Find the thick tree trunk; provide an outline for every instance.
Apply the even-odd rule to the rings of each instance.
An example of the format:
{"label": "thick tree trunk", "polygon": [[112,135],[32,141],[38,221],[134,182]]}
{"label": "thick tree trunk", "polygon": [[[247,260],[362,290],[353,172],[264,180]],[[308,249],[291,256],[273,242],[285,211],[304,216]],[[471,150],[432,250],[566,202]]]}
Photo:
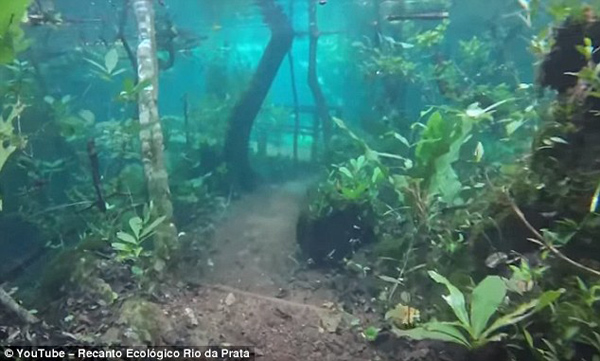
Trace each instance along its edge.
{"label": "thick tree trunk", "polygon": [[137,21],[139,42],[137,50],[138,78],[140,82],[151,80],[149,84],[140,92],[138,97],[141,147],[142,157],[149,196],[155,207],[158,216],[166,216],[167,220],[160,228],[155,239],[157,256],[163,259],[168,259],[177,236],[177,232],[172,222],[173,210],[168,180],[168,174],[164,164],[163,137],[158,111],[158,63],[156,55],[156,46],[154,22],[154,12],[152,0],[133,0],[134,11]]}
{"label": "thick tree trunk", "polygon": [[273,0],[256,0],[263,14],[264,20],[271,30],[271,37],[248,88],[233,109],[229,119],[229,128],[224,148],[224,158],[235,185],[244,189],[254,188],[255,176],[250,166],[249,157],[249,141],[254,121],[267,95],[272,83],[276,76],[280,66],[291,47],[294,35],[293,29],[287,17],[279,5]]}
{"label": "thick tree trunk", "polygon": [[326,101],[318,81],[317,66],[317,57],[318,41],[320,34],[317,23],[317,0],[308,0],[309,4],[309,55],[308,78],[308,84],[313,95],[314,100],[318,117],[322,125],[323,137],[325,148],[324,154],[327,154],[327,150],[332,131],[332,121]]}

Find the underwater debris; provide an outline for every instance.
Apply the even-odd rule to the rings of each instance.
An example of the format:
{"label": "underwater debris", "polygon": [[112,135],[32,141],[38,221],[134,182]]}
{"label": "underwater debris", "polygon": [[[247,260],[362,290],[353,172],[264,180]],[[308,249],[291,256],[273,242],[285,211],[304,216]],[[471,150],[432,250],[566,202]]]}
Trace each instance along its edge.
{"label": "underwater debris", "polygon": [[391,22],[401,21],[414,20],[441,20],[448,19],[450,16],[449,12],[445,11],[441,11],[439,12],[419,13],[399,15],[388,15],[387,20]]}

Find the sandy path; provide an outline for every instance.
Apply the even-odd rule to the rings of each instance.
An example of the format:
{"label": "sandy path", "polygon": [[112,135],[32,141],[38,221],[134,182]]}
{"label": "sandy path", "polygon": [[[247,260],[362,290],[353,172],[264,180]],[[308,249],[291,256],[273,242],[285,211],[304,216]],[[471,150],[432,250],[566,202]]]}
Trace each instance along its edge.
{"label": "sandy path", "polygon": [[[343,360],[354,361],[383,360],[364,341],[357,329],[351,329],[350,320],[354,317],[337,310],[335,294],[327,285],[331,277],[315,271],[299,270],[299,266],[294,257],[296,250],[296,223],[304,202],[307,184],[299,182],[273,187],[268,187],[234,202],[229,210],[228,215],[216,228],[214,241],[215,253],[210,256],[211,269],[197,282],[201,285],[174,301],[165,309],[179,329],[178,334],[185,339],[187,345],[214,344],[250,345],[256,347],[261,360],[270,361]],[[365,323],[365,315],[357,315]]]}

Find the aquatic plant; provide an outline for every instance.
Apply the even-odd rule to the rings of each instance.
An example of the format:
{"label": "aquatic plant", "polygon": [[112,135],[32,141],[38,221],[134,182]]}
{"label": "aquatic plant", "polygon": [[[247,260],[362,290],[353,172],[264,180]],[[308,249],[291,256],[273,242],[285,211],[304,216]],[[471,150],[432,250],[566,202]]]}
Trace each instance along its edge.
{"label": "aquatic plant", "polygon": [[13,1],[3,1],[0,5],[0,64],[6,64],[12,62],[17,54],[25,49],[29,46],[29,42],[25,38],[23,31],[20,24],[26,13],[31,0],[15,0]]}
{"label": "aquatic plant", "polygon": [[126,70],[123,68],[117,68],[119,60],[119,54],[116,48],[111,48],[103,57],[103,63],[89,58],[84,59],[93,66],[92,73],[95,76],[106,81],[112,81],[116,76],[125,72]]}
{"label": "aquatic plant", "polygon": [[[117,252],[117,259],[122,262],[131,262],[131,272],[136,276],[142,276],[145,271],[144,261],[153,254],[145,251],[143,243],[155,235],[158,226],[166,220],[165,215],[154,219],[152,217],[153,209],[152,202],[149,207],[144,207],[143,217],[136,216],[128,220],[130,231],[120,231],[116,233],[117,240],[111,243],[112,248]],[[154,265],[155,270],[159,272],[164,268],[164,261],[158,260]]]}
{"label": "aquatic plant", "polygon": [[[2,112],[0,112],[0,173],[9,157],[18,149],[24,147],[26,143],[26,138],[19,133],[15,134],[15,121],[20,121],[18,119],[25,108],[25,104],[19,103],[4,108]],[[0,196],[0,211],[2,211],[2,199]],[[6,119],[2,113],[6,113]]]}
{"label": "aquatic plant", "polygon": [[433,271],[429,271],[429,276],[436,282],[444,285],[450,293],[442,297],[456,315],[456,321],[449,322],[441,321],[431,321],[409,330],[394,329],[394,333],[399,336],[405,336],[417,339],[436,339],[456,343],[471,349],[479,348],[491,342],[501,341],[509,335],[503,330],[508,327],[519,323],[545,308],[560,297],[564,290],[552,291],[546,291],[538,297],[526,303],[520,305],[514,310],[498,317],[490,325],[490,320],[498,311],[506,296],[507,288],[504,280],[497,276],[489,276],[482,280],[472,291],[470,303],[470,312],[467,311],[465,298],[464,294],[444,277]]}

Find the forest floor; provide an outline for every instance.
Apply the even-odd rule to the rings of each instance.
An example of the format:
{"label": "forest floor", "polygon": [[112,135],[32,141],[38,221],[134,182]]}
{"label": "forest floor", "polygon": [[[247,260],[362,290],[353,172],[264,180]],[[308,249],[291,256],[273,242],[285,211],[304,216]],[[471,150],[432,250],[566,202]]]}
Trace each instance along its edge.
{"label": "forest floor", "polygon": [[[308,182],[294,182],[276,186],[267,186],[232,203],[221,220],[216,223],[210,242],[212,251],[202,251],[196,267],[187,265],[181,275],[161,284],[151,296],[140,298],[134,289],[120,293],[116,304],[101,304],[95,296],[85,293],[71,296],[61,304],[69,316],[62,320],[55,320],[50,330],[36,328],[25,330],[9,326],[0,326],[0,340],[8,339],[7,344],[18,342],[22,344],[101,344],[134,345],[144,344],[188,346],[212,345],[253,346],[259,361],[392,361],[465,361],[464,356],[439,343],[410,341],[396,338],[382,330],[376,342],[368,342],[360,332],[369,326],[381,324],[381,315],[373,304],[372,293],[365,280],[343,271],[311,269],[297,257],[296,224],[305,204]],[[202,238],[205,231],[189,229],[186,236]]]}
{"label": "forest floor", "polygon": [[255,347],[260,360],[271,361],[304,360],[382,360],[352,326],[354,316],[367,323],[370,315],[364,314],[351,316],[337,308],[338,295],[331,287],[335,276],[302,268],[296,258],[296,223],[303,205],[306,192],[306,183],[288,183],[282,186],[267,187],[234,202],[228,212],[228,216],[217,225],[213,239],[215,252],[210,256],[208,271],[198,281],[198,287],[187,291],[165,306],[166,313],[176,320],[173,324],[183,326],[175,332],[180,337],[184,337],[186,345],[218,344],[250,345]]}
{"label": "forest floor", "polygon": [[296,224],[305,200],[307,184],[298,182],[268,187],[247,196],[232,204],[227,217],[217,225],[213,240],[215,252],[209,256],[210,271],[197,280],[186,280],[197,285],[174,297],[162,308],[170,318],[178,342],[187,345],[223,345],[254,346],[259,361],[314,361],[442,360],[432,345],[417,344],[391,338],[378,348],[361,337],[361,330],[376,322],[380,317],[370,305],[370,295],[360,289],[360,280],[350,281],[348,275],[307,269],[296,258]]}

